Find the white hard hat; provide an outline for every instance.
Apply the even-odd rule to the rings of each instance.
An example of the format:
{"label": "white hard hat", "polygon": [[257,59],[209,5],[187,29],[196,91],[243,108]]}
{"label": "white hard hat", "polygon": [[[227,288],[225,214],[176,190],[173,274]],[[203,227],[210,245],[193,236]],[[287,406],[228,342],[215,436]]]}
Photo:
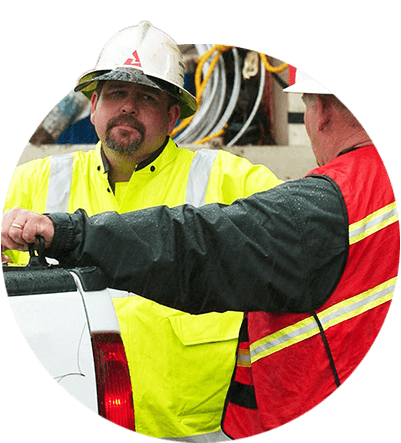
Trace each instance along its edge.
{"label": "white hard hat", "polygon": [[155,28],[146,20],[137,26],[129,27],[118,32],[107,42],[100,55],[95,68],[82,75],[74,91],[82,91],[90,100],[99,80],[113,80],[126,81],[143,84],[165,91],[177,99],[181,110],[180,118],[185,118],[195,113],[197,108],[196,98],[183,88],[184,82],[184,69],[183,56],[176,43],[166,34]]}
{"label": "white hard hat", "polygon": [[299,93],[322,94],[332,94],[330,91],[314,79],[304,72],[298,69],[296,70],[295,83],[282,91],[286,92]]}

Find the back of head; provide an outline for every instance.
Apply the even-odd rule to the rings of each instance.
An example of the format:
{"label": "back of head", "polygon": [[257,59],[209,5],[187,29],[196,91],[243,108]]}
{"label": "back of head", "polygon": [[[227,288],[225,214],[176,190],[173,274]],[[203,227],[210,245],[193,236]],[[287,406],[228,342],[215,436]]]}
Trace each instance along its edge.
{"label": "back of head", "polygon": [[351,128],[357,128],[361,127],[362,128],[359,122],[353,114],[336,96],[332,95],[331,94],[330,99],[332,102],[333,106],[335,106],[338,110],[338,111],[343,118],[345,123]]}

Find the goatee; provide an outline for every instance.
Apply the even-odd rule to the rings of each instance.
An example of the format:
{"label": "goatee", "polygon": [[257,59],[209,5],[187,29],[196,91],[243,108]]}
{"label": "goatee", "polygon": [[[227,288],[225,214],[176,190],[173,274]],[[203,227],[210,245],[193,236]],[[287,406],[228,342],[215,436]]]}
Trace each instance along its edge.
{"label": "goatee", "polygon": [[[141,145],[144,139],[145,133],[145,127],[132,116],[130,115],[121,115],[123,116],[116,117],[110,120],[107,127],[105,140],[107,147],[115,152],[127,155],[134,153]],[[112,133],[112,129],[117,125],[122,123],[127,124],[138,131],[139,136],[133,139],[131,138],[124,142],[124,129],[120,129],[120,138],[115,137]],[[129,134],[127,130],[127,139]]]}

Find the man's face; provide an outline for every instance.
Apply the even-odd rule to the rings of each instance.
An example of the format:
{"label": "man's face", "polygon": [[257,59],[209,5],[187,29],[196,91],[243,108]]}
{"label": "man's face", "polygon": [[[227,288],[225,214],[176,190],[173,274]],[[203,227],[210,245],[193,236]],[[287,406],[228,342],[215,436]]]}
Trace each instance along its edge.
{"label": "man's face", "polygon": [[111,81],[105,81],[100,93],[94,91],[91,102],[91,121],[94,125],[102,145],[116,152],[127,155],[136,153],[140,156],[146,156],[158,149],[163,143],[167,134],[171,132],[179,116],[179,106],[175,105],[168,109],[168,95],[160,90],[131,82]]}

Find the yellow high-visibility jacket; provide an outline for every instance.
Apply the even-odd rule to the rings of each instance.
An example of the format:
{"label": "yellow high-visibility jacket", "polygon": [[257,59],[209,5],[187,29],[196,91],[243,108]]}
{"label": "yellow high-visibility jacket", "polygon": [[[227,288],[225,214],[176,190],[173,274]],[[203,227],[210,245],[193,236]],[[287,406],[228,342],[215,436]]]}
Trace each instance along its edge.
{"label": "yellow high-visibility jacket", "polygon": [[[235,353],[242,316],[240,312],[213,313],[194,316],[163,306],[134,294],[122,294],[124,296],[113,299],[128,360],[133,390],[136,431],[154,437],[183,437],[218,431],[225,399],[235,362]],[[229,204],[235,200],[275,186],[282,182],[265,166],[252,164],[247,160],[222,150],[202,150],[195,152],[178,148],[170,138],[167,145],[157,158],[134,172],[129,182],[117,183],[113,194],[108,181],[107,169],[102,159],[100,142],[95,150],[38,159],[19,166],[14,173],[7,196],[5,209],[18,206],[38,212],[73,212],[79,208],[85,209],[89,216],[106,211],[115,211],[122,213],[159,205],[175,206],[187,203],[197,206],[215,202]],[[27,262],[26,254],[12,251],[8,254],[14,261]]]}

